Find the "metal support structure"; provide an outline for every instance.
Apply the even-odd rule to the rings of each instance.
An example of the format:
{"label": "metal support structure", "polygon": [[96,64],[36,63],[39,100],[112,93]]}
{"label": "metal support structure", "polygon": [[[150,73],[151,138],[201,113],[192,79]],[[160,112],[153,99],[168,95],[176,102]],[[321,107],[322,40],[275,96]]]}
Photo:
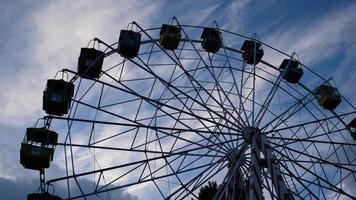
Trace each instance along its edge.
{"label": "metal support structure", "polygon": [[214,198],[214,200],[227,200],[242,199],[241,196],[242,195],[246,192],[244,183],[242,178],[241,167],[244,164],[245,160],[245,156],[244,154],[247,148],[247,145],[244,145],[244,146],[230,153],[229,164],[229,170],[225,177]]}
{"label": "metal support structure", "polygon": [[261,135],[260,137],[261,141],[261,149],[265,157],[267,165],[267,167],[271,175],[272,181],[272,185],[273,185],[277,195],[278,199],[279,200],[294,200],[293,196],[288,189],[282,176],[280,168],[278,164],[278,161],[273,154],[270,146],[267,141],[267,139],[265,135]]}
{"label": "metal support structure", "polygon": [[40,189],[41,193],[45,193],[46,191],[46,186],[45,175],[45,171],[46,170],[42,169],[39,171],[40,175]]}
{"label": "metal support structure", "polygon": [[261,169],[260,162],[261,164],[261,135],[259,131],[255,130],[253,136],[252,134],[251,149],[251,157],[250,170],[249,183],[249,200],[261,200],[263,199],[262,190]]}

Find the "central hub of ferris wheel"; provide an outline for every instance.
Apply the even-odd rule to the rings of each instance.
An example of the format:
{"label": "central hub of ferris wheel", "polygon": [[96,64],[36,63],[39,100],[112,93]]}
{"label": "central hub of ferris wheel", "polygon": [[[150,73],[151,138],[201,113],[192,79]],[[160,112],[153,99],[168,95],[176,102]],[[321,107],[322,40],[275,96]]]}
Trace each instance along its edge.
{"label": "central hub of ferris wheel", "polygon": [[242,134],[244,139],[246,143],[250,144],[252,143],[252,139],[255,134],[258,135],[262,134],[261,133],[261,132],[258,128],[252,127],[245,127],[247,128],[243,129]]}

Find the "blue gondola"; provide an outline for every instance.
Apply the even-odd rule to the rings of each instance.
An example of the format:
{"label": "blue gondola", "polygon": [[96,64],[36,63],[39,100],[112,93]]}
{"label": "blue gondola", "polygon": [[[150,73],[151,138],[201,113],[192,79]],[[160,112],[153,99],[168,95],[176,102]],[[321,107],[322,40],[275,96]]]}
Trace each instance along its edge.
{"label": "blue gondola", "polygon": [[283,73],[283,79],[290,83],[298,83],[300,79],[303,75],[304,74],[303,69],[299,67],[300,65],[299,61],[290,59],[284,59],[281,64],[279,68],[279,69],[283,70],[280,72]]}
{"label": "blue gondola", "polygon": [[245,40],[240,50],[243,51],[242,56],[243,59],[246,63],[251,64],[257,64],[261,61],[264,54],[264,52],[263,50],[260,42],[252,40]]}

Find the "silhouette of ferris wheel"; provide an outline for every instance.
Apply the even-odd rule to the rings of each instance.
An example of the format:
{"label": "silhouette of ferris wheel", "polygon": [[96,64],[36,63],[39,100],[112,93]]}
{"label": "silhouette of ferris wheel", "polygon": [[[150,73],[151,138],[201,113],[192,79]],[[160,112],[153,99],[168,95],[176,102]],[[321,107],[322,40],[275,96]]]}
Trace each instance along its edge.
{"label": "silhouette of ferris wheel", "polygon": [[[118,42],[109,44],[97,38],[93,39],[86,48],[81,49],[76,71],[71,69],[62,69],[54,79],[48,79],[43,95],[43,109],[47,114],[34,127],[28,128],[21,146],[21,164],[26,168],[40,171],[40,190],[28,195],[28,199],[111,199],[113,192],[124,189],[131,191],[155,191],[144,196],[165,199],[199,199],[198,189],[214,179],[220,185],[213,199],[330,199],[355,198],[355,192],[349,189],[347,185],[355,185],[356,175],[356,109],[338,90],[333,80],[323,78],[300,61],[295,53],[289,55],[261,41],[256,35],[249,37],[220,28],[216,22],[207,27],[183,25],[174,16],[168,23],[156,28],[145,29],[135,22],[130,23],[127,30],[121,30]],[[63,194],[57,194],[51,189],[65,187]],[[51,171],[51,164],[56,166],[55,171]]]}

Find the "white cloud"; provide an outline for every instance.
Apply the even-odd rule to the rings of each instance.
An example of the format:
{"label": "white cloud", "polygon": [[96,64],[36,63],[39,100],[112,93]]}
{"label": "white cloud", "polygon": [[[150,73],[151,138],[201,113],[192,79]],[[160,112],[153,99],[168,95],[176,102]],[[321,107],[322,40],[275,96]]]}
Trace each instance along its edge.
{"label": "white cloud", "polygon": [[[135,20],[141,22],[149,22],[151,13],[159,7],[159,3],[136,1],[123,2],[109,1],[88,3],[88,1],[77,1],[73,2],[65,1],[51,1],[48,3],[34,8],[30,16],[24,16],[24,21],[31,31],[26,34],[26,41],[28,45],[24,46],[18,53],[21,57],[11,57],[9,52],[9,58],[14,64],[16,59],[22,58],[21,62],[21,66],[8,66],[8,76],[2,77],[1,82],[2,93],[0,100],[3,105],[0,110],[5,120],[9,123],[16,124],[24,122],[28,119],[36,116],[40,116],[42,92],[44,88],[46,79],[54,77],[55,72],[63,68],[76,69],[76,63],[80,52],[80,48],[86,46],[89,40],[98,37],[109,43],[114,42],[118,39],[120,29],[126,29],[127,24]],[[139,15],[130,15],[135,11],[140,10]]]}
{"label": "white cloud", "polygon": [[356,5],[352,5],[347,8],[337,10],[332,13],[327,13],[320,18],[312,19],[308,19],[299,24],[293,24],[281,27],[282,28],[266,37],[265,41],[289,54],[295,50],[303,63],[310,65],[334,55],[336,53],[344,48],[344,44],[349,43],[355,40],[355,37],[352,37],[354,31],[354,25],[356,22],[356,13],[353,11],[356,9]]}

